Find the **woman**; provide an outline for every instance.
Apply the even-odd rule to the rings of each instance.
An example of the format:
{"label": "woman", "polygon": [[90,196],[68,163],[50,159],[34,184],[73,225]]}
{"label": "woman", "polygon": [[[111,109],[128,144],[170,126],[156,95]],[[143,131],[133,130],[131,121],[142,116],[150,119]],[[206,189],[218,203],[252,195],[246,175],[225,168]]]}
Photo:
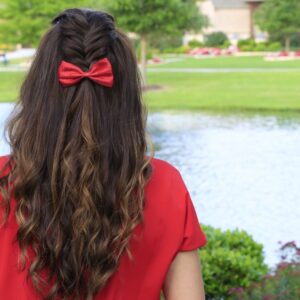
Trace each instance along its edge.
{"label": "woman", "polygon": [[159,300],[161,289],[168,300],[202,300],[204,296],[200,265],[197,249],[206,243],[206,239],[200,227],[191,198],[179,171],[168,162],[146,155],[147,147],[145,133],[146,115],[141,99],[141,85],[136,59],[128,37],[115,26],[113,17],[106,13],[91,10],[67,9],[54,19],[51,27],[41,41],[34,60],[21,88],[19,100],[6,126],[11,153],[0,158],[1,191],[0,196],[2,224],[0,231],[0,298],[7,300],[61,299],[146,300]]}

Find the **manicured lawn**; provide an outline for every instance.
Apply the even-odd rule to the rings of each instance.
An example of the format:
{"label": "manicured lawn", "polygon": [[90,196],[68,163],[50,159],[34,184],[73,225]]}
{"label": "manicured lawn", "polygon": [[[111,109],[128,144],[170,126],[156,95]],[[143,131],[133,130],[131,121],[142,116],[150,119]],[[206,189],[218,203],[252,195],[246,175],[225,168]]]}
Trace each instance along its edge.
{"label": "manicured lawn", "polygon": [[25,73],[21,72],[0,72],[0,102],[7,102],[16,101],[21,83]]}
{"label": "manicured lawn", "polygon": [[[163,109],[204,109],[213,111],[250,110],[300,110],[300,71],[294,69],[296,64],[300,66],[300,61],[282,63],[286,69],[286,64],[294,63],[293,67],[290,67],[290,71],[272,71],[264,72],[258,71],[246,73],[241,72],[225,73],[201,73],[161,72],[159,73],[148,71],[148,84],[160,85],[161,89],[145,92],[144,98],[150,110]],[[215,68],[218,65],[223,68],[233,68],[234,66],[238,69],[242,66],[245,68],[256,66],[262,67],[260,57],[236,58],[221,58],[209,59],[201,62],[191,58],[184,61],[183,67],[187,68],[194,67],[200,67],[195,64],[206,63],[205,67]],[[21,72],[0,72],[0,102],[15,101],[18,96],[18,92],[20,85],[25,73]],[[175,66],[178,67],[182,62],[167,63],[165,67]]]}
{"label": "manicured lawn", "polygon": [[233,57],[228,56],[228,57],[203,58],[183,57],[167,57],[164,59],[173,58],[180,61],[164,63],[159,65],[157,64],[149,66],[151,68],[277,68],[287,68],[300,69],[300,59],[295,60],[291,61],[278,61],[274,62],[266,61],[261,56],[249,57]]}
{"label": "manicured lawn", "polygon": [[258,72],[248,73],[169,73],[148,73],[148,79],[150,84],[162,85],[163,89],[154,91],[148,91],[144,97],[150,109],[196,109],[221,110],[300,110],[300,72],[276,72],[260,73]]}

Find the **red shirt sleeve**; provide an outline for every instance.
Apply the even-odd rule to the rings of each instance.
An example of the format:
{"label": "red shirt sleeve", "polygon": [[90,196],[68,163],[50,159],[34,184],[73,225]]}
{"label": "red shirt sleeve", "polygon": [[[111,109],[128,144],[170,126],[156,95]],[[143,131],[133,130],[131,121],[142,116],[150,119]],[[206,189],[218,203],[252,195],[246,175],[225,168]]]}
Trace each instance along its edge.
{"label": "red shirt sleeve", "polygon": [[194,250],[204,246],[207,242],[206,236],[201,228],[192,200],[188,191],[189,190],[186,190],[185,199],[185,215],[184,228],[182,240],[181,244],[178,250],[179,251],[183,251]]}
{"label": "red shirt sleeve", "polygon": [[9,155],[4,155],[6,156],[0,156],[0,178],[4,177],[4,176],[8,175],[9,171],[9,167],[7,166],[6,165],[6,164],[9,159]]}

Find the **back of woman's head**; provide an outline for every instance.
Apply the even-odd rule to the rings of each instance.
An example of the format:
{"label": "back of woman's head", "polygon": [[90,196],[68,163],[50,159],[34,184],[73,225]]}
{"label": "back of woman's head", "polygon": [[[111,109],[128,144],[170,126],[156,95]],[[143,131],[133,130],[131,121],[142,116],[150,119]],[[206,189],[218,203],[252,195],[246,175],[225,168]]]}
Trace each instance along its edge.
{"label": "back of woman's head", "polygon": [[[52,25],[42,39],[31,67],[22,85],[19,101],[6,126],[11,152],[9,163],[11,170],[9,175],[1,180],[6,212],[5,221],[10,211],[10,197],[4,186],[13,182],[13,191],[16,202],[16,218],[19,225],[17,237],[21,250],[21,266],[25,266],[27,248],[31,246],[35,254],[29,269],[29,277],[46,299],[54,299],[58,293],[66,299],[91,299],[94,294],[102,288],[118,266],[121,254],[126,250],[131,258],[128,242],[134,227],[143,220],[144,196],[144,188],[151,172],[151,157],[145,155],[147,148],[145,134],[146,112],[141,100],[141,84],[135,56],[130,41],[124,33],[115,27],[113,17],[106,13],[92,10],[68,9],[61,13],[52,21]],[[112,88],[104,86],[86,78],[71,86],[65,87],[60,84],[58,74],[59,63],[64,60],[77,66],[86,72],[97,60],[107,57],[112,66],[114,80]],[[43,270],[48,270],[49,279],[40,276]],[[54,283],[47,288],[47,282]]]}

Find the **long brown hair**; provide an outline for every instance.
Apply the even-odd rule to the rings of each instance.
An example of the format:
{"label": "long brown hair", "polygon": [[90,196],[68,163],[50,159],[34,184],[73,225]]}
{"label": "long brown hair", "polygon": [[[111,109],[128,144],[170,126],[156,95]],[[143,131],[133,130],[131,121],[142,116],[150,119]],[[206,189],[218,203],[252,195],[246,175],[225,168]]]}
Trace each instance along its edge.
{"label": "long brown hair", "polygon": [[[5,126],[11,150],[11,154],[8,163],[11,167],[9,175],[1,178],[1,189],[4,200],[5,212],[4,223],[10,212],[10,193],[6,188],[13,182],[13,191],[16,202],[15,216],[19,226],[16,238],[21,250],[21,266],[25,270],[27,247],[31,246],[35,255],[28,270],[28,278],[31,278],[35,288],[45,299],[54,299],[59,295],[66,299],[91,299],[104,285],[117,268],[122,254],[126,251],[131,256],[128,244],[132,231],[138,223],[142,223],[145,200],[144,188],[151,174],[152,147],[150,155],[146,155],[147,149],[146,118],[147,112],[141,98],[141,78],[131,41],[122,31],[115,26],[114,18],[106,12],[75,8],[65,10],[53,19],[51,28],[47,31],[41,41],[33,62],[21,88],[19,100]],[[76,85],[64,88],[58,81],[58,66],[62,59],[79,66],[82,70],[86,70],[101,57],[107,57],[112,65],[114,76],[114,88],[107,88],[85,78]],[[45,269],[49,270],[47,282],[55,279],[47,294],[43,295],[43,289],[47,283],[41,280],[40,272]]]}

